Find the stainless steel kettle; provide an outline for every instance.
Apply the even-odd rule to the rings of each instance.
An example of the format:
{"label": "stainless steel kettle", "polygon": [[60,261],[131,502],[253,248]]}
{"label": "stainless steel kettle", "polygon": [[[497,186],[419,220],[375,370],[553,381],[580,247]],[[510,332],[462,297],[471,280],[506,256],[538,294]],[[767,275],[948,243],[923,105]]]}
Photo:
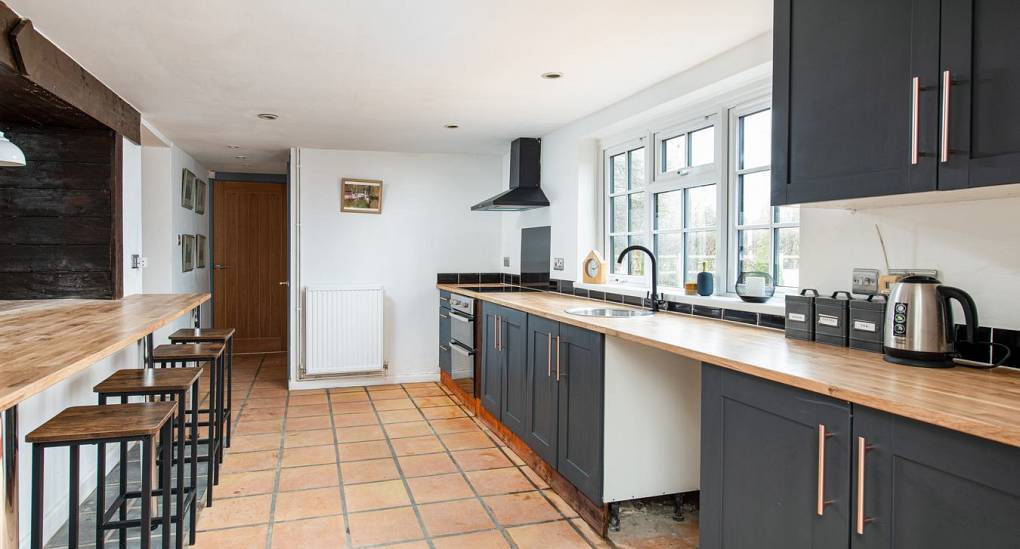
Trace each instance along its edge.
{"label": "stainless steel kettle", "polygon": [[952,316],[951,300],[956,300],[962,305],[965,317],[967,342],[976,342],[978,319],[976,306],[970,295],[960,289],[943,285],[936,278],[928,276],[908,276],[894,286],[889,297],[884,327],[884,343],[885,359],[890,362],[915,366],[932,367],[953,367],[953,360],[958,354],[956,332]]}

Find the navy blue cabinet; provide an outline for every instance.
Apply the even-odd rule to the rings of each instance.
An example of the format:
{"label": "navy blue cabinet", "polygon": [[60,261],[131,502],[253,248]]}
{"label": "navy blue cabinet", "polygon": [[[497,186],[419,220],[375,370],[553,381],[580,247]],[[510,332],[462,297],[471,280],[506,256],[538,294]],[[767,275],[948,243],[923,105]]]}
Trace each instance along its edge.
{"label": "navy blue cabinet", "polygon": [[556,367],[559,387],[558,402],[559,419],[558,424],[557,470],[593,501],[600,503],[602,499],[603,469],[603,428],[604,386],[603,382],[604,354],[603,335],[566,324],[561,324]]}
{"label": "navy blue cabinet", "polygon": [[527,403],[525,442],[545,461],[555,467],[557,460],[557,450],[559,434],[559,384],[558,379],[560,354],[557,347],[560,337],[560,323],[545,318],[531,315],[528,320]]}
{"label": "navy blue cabinet", "polygon": [[527,344],[526,335],[528,314],[508,308],[500,307],[499,323],[500,352],[503,356],[503,389],[500,421],[521,438],[525,436],[526,401],[528,389],[526,372],[527,358]]}
{"label": "navy blue cabinet", "polygon": [[501,307],[484,301],[482,308],[483,330],[482,367],[480,385],[480,397],[483,407],[496,417],[501,418],[503,386],[503,368],[504,356],[499,347],[499,320]]}

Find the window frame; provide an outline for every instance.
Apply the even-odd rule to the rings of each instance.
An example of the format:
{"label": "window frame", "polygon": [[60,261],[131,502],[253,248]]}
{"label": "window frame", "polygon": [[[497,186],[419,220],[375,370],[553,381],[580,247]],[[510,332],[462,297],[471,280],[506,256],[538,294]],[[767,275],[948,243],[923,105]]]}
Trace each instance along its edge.
{"label": "window frame", "polygon": [[[604,199],[604,232],[605,236],[603,244],[608,265],[607,280],[612,280],[620,283],[637,285],[646,279],[651,280],[647,275],[632,275],[628,273],[615,273],[616,257],[610,257],[613,253],[612,238],[624,236],[628,237],[628,245],[632,236],[646,237],[648,233],[647,227],[648,219],[647,214],[649,209],[648,188],[650,182],[648,165],[650,153],[644,137],[638,137],[617,144],[611,147],[603,149],[603,190],[602,195]],[[645,193],[645,224],[645,230],[637,232],[633,231],[613,232],[613,199],[622,196],[629,196],[637,193]],[[644,185],[639,189],[634,189],[630,176],[630,164],[628,161],[628,189],[617,193],[613,193],[613,174],[611,161],[613,157],[631,152],[643,147],[645,159]],[[628,198],[628,230],[630,223],[631,215]]]}

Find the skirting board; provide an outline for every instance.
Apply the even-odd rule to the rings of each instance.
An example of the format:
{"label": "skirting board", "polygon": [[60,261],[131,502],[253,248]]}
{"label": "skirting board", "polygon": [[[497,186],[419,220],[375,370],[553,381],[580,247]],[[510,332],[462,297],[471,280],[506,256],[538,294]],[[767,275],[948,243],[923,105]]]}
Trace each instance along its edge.
{"label": "skirting board", "polygon": [[302,380],[288,380],[288,390],[322,389],[361,386],[429,382],[438,382],[440,378],[438,369],[434,372],[407,374],[392,376],[387,375],[377,376],[358,376]]}
{"label": "skirting board", "polygon": [[699,362],[653,348],[614,337],[605,337],[604,498],[607,503],[699,490],[700,485],[700,466],[701,366]]}

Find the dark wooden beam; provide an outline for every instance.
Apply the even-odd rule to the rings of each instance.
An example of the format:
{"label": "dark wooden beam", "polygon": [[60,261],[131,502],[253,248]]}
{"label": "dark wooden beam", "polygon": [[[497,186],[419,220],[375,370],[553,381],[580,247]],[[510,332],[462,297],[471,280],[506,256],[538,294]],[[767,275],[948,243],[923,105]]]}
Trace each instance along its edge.
{"label": "dark wooden beam", "polygon": [[111,217],[110,259],[108,264],[111,274],[112,289],[113,299],[122,299],[124,291],[123,256],[123,137],[119,134],[114,134],[112,157],[110,188],[111,196]]}
{"label": "dark wooden beam", "polygon": [[5,37],[9,36],[11,31],[20,23],[21,19],[14,11],[7,6],[4,2],[0,1],[0,36],[5,38],[0,40],[0,73],[4,72],[14,74],[18,73],[17,61],[11,45]]}

